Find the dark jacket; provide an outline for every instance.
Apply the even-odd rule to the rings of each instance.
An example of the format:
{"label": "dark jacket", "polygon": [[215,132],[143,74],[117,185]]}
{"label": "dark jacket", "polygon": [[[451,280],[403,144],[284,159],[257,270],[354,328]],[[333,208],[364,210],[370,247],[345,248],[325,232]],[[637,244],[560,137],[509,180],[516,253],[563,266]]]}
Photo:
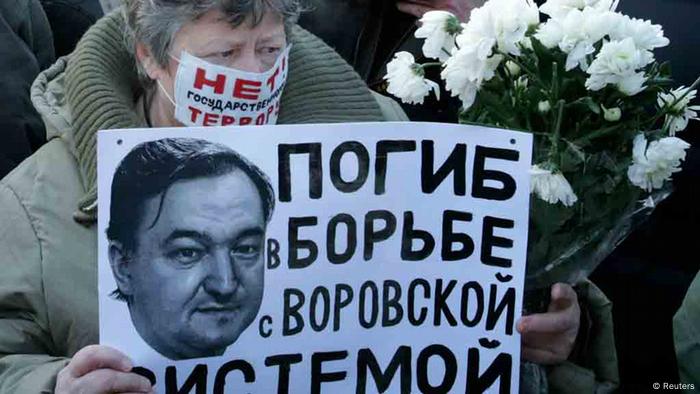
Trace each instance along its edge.
{"label": "dark jacket", "polygon": [[0,136],[2,140],[0,147],[0,179],[45,142],[45,133],[42,121],[30,102],[30,86],[40,71],[48,67],[54,60],[54,52],[51,31],[45,14],[38,0],[2,0],[0,4],[0,104]]}
{"label": "dark jacket", "polygon": [[73,51],[78,41],[91,25],[93,25],[103,14],[99,0],[40,0],[49,22],[53,35],[53,43],[57,57],[65,56]]}
{"label": "dark jacket", "polygon": [[[303,15],[299,24],[321,38],[338,52],[355,70],[370,88],[387,96],[386,85],[383,78],[386,74],[386,65],[393,57],[396,52],[407,51],[413,54],[418,62],[427,61],[422,56],[422,42],[412,36],[417,27],[417,18],[399,11],[396,7],[396,0],[310,0],[310,11]],[[422,105],[400,104],[408,116],[412,121],[429,121],[453,123],[457,122],[457,113],[460,105],[459,100],[450,97],[443,87],[438,101],[432,93]],[[441,84],[438,70],[430,69],[425,76]]]}

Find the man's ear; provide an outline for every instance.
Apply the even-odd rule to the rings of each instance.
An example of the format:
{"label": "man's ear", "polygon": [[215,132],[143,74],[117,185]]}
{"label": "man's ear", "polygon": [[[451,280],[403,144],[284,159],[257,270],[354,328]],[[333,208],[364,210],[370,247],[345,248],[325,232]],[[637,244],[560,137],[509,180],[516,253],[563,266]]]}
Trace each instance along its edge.
{"label": "man's ear", "polygon": [[114,241],[110,241],[109,244],[108,254],[112,271],[119,290],[124,296],[128,296],[132,294],[132,283],[129,263],[130,263],[129,255],[120,242]]}
{"label": "man's ear", "polygon": [[162,70],[149,48],[144,44],[140,42],[136,42],[136,55],[137,61],[150,79],[154,80],[159,79]]}

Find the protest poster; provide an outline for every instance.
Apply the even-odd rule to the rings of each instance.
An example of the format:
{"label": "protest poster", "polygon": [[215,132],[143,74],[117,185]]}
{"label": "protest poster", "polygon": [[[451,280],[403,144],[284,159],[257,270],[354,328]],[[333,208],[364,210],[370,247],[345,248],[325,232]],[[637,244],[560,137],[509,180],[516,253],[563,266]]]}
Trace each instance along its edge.
{"label": "protest poster", "polygon": [[518,392],[520,339],[514,325],[521,313],[526,255],[532,138],[530,134],[472,126],[423,123],[363,123],[359,124],[289,125],[229,128],[175,128],[101,131],[98,136],[99,284],[100,343],[117,348],[133,359],[140,373],[152,379],[158,393],[445,393]]}

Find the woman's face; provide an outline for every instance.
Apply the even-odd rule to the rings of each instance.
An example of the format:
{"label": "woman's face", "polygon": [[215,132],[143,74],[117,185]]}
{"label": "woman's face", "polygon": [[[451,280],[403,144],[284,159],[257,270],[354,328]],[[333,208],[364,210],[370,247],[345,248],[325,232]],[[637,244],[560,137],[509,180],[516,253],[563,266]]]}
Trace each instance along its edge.
{"label": "woman's face", "polygon": [[[282,19],[275,13],[267,12],[258,26],[252,27],[249,19],[245,20],[242,24],[234,28],[227,22],[224,15],[219,10],[211,10],[197,20],[185,24],[175,35],[170,54],[179,59],[182,50],[211,63],[250,72],[264,72],[271,68],[286,45],[286,37]],[[176,62],[171,60],[171,64],[177,67]]]}
{"label": "woman's face", "polygon": [[[160,66],[142,44],[137,47],[137,56],[151,79],[157,79],[170,97],[174,97],[174,84],[178,66],[178,60],[184,51],[210,63],[243,71],[259,73],[264,72],[273,67],[277,59],[286,47],[286,36],[283,21],[279,13],[267,12],[259,24],[252,26],[250,17],[236,27],[232,27],[220,10],[211,10],[196,20],[185,23],[175,35],[171,47],[167,66]],[[162,94],[156,94],[154,103],[162,116],[156,113],[155,123],[159,126],[177,125],[172,116],[172,106]]]}

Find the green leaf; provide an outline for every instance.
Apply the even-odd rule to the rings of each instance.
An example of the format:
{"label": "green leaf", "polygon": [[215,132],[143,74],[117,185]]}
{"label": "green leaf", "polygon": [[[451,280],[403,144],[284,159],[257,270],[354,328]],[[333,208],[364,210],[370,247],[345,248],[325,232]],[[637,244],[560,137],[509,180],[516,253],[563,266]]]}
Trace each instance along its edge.
{"label": "green leaf", "polygon": [[572,108],[579,108],[587,110],[596,114],[600,116],[601,110],[600,106],[591,96],[586,96],[577,99],[567,104],[566,106]]}
{"label": "green leaf", "polygon": [[672,75],[672,71],[671,62],[667,61],[662,63],[659,66],[659,74],[663,77],[669,77]]}
{"label": "green leaf", "polygon": [[572,172],[578,170],[581,165],[585,162],[586,156],[584,152],[576,145],[568,141],[564,140],[565,145],[565,149],[561,152],[560,163],[560,170],[564,172]]}

